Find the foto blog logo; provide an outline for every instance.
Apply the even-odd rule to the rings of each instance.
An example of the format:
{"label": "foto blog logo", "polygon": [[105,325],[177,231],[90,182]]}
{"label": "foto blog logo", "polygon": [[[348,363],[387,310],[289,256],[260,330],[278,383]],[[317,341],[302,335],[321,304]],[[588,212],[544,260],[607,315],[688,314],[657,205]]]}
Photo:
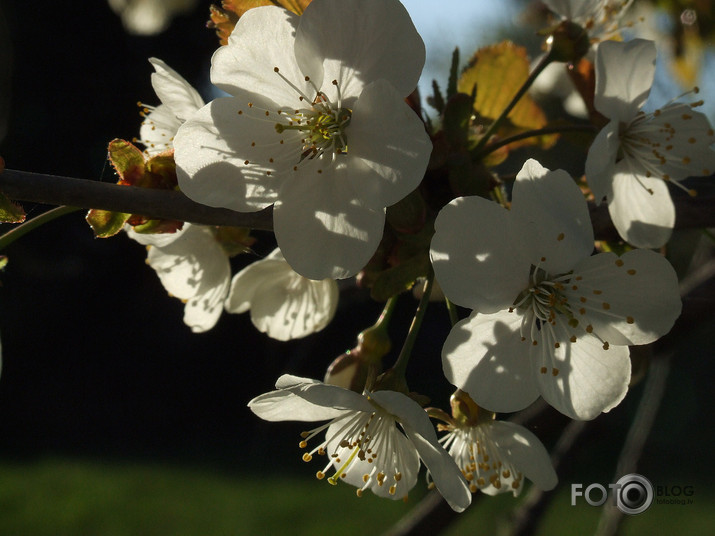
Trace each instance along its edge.
{"label": "foto blog logo", "polygon": [[584,488],[583,484],[575,483],[571,485],[571,505],[575,506],[578,497],[582,497],[590,506],[602,506],[608,498],[609,490],[613,493],[615,504],[621,512],[631,515],[640,514],[649,508],[653,501],[654,495],[653,487],[649,480],[641,475],[633,473],[623,476],[615,483],[608,484],[608,489],[599,483],[593,483]]}

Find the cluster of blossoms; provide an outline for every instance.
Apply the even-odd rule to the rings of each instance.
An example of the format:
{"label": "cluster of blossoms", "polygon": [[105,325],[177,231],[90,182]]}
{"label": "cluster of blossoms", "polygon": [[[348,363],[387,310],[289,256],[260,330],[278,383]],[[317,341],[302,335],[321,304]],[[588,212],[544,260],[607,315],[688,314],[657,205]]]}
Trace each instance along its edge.
{"label": "cluster of blossoms", "polygon": [[[163,234],[139,233],[127,225],[127,234],[136,241],[149,247],[147,262],[156,272],[166,290],[172,295],[186,302],[184,321],[194,332],[204,332],[214,327],[224,309],[232,313],[242,313],[250,310],[251,320],[255,327],[272,338],[285,341],[300,338],[321,330],[331,321],[337,308],[338,296],[337,285],[333,279],[310,280],[294,272],[277,248],[264,259],[253,263],[237,273],[232,279],[228,252],[221,242],[215,228],[186,223],[178,232]],[[140,140],[148,156],[173,151],[174,138],[180,126],[204,104],[198,92],[181,76],[159,59],[151,58],[150,62],[155,70],[151,78],[154,89],[162,103],[157,107],[144,107],[145,119],[140,129]]]}
{"label": "cluster of blossoms", "polygon": [[[669,331],[682,310],[676,273],[664,256],[649,249],[663,246],[671,236],[676,214],[667,183],[714,171],[713,131],[706,117],[693,109],[703,102],[673,102],[648,114],[642,111],[654,76],[655,45],[648,40],[611,41],[630,2],[545,1],[556,14],[584,29],[595,64],[595,109],[608,121],[590,146],[584,172],[596,204],[606,200],[616,230],[631,247],[622,255],[594,250],[594,235],[584,192],[566,171],[546,168],[529,158],[515,178],[509,202],[455,194],[437,207],[419,209],[423,224],[410,245],[419,248],[427,268],[409,280],[435,277],[448,301],[473,311],[455,323],[442,348],[444,377],[456,387],[451,415],[417,402],[423,400],[406,388],[402,352],[395,367],[380,375],[381,349],[362,365],[356,352],[352,364],[362,371],[339,386],[290,375],[280,376],[275,390],[252,399],[249,408],[264,420],[328,421],[302,434],[303,459],[326,458],[316,476],[333,484],[342,481],[382,497],[401,500],[416,485],[421,462],[431,481],[456,512],[468,507],[473,492],[519,494],[527,478],[546,491],[556,486],[557,478],[543,444],[526,428],[496,419],[496,414],[521,411],[540,397],[571,419],[589,420],[617,406],[626,396],[631,379],[630,345],[649,344]],[[217,228],[187,223],[177,232],[151,235],[126,226],[128,236],[149,247],[148,261],[169,293],[186,301],[185,322],[196,332],[214,327],[222,311],[250,313],[256,328],[281,341],[302,337],[323,329],[335,314],[338,292],[335,280],[357,275],[384,246],[387,209],[419,190],[431,158],[433,133],[406,100],[415,88],[425,60],[424,44],[399,0],[314,0],[300,16],[274,6],[248,9],[212,60],[211,81],[229,95],[206,103],[188,83],[162,61],[153,59],[152,82],[162,105],[148,108],[139,136],[148,155],[173,154],[180,191],[200,204],[251,213],[272,206],[277,249],[231,277],[230,255]],[[430,417],[440,420],[438,438]]]}

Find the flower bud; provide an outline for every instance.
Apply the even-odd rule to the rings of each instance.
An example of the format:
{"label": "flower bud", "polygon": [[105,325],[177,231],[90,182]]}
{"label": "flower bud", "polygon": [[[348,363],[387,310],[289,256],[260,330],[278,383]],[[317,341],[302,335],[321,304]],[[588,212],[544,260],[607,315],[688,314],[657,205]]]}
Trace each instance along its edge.
{"label": "flower bud", "polygon": [[384,326],[380,324],[379,323],[366,329],[358,335],[356,347],[339,356],[330,364],[324,379],[324,383],[338,386],[362,393],[369,378],[375,378],[380,371],[382,358],[391,350],[391,342]]}
{"label": "flower bud", "polygon": [[452,410],[452,415],[455,421],[463,425],[473,426],[483,422],[492,421],[495,417],[495,413],[485,410],[477,405],[466,392],[459,389],[450,397],[450,403]]}
{"label": "flower bud", "polygon": [[557,26],[547,40],[552,61],[557,61],[570,63],[577,61],[587,53],[591,45],[587,31],[583,27],[568,20],[564,20]]}

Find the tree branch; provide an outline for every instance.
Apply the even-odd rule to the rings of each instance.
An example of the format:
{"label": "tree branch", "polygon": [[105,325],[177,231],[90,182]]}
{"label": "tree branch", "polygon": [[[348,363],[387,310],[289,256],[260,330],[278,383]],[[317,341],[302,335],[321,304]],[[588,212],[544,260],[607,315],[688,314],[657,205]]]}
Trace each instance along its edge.
{"label": "tree branch", "polygon": [[258,212],[242,213],[223,208],[208,207],[192,201],[181,192],[133,187],[95,181],[5,169],[0,175],[0,191],[9,198],[18,201],[26,201],[46,204],[98,209],[142,215],[153,218],[176,220],[205,225],[222,225],[244,227],[261,230],[272,230],[272,209],[268,208]]}
{"label": "tree branch", "polygon": [[[194,202],[179,191],[155,190],[73,178],[6,169],[0,175],[0,191],[12,200],[34,202],[58,206],[63,205],[89,209],[91,208],[142,215],[159,219],[170,219],[205,225],[222,225],[244,227],[260,230],[272,230],[272,207],[254,213],[242,213],[227,209],[210,207]],[[673,199],[677,213],[675,229],[715,227],[715,187],[709,179],[705,181],[692,181],[700,194],[696,197],[680,196],[676,194]],[[618,235],[612,224],[605,204],[597,205],[588,203],[596,240],[618,240]]]}

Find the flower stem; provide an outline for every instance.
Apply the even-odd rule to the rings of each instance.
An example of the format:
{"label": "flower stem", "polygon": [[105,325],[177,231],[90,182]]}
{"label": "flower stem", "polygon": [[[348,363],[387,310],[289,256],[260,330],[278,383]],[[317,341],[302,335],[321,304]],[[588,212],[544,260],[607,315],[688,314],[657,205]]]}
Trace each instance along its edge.
{"label": "flower stem", "polygon": [[554,59],[553,49],[543,56],[514,96],[510,102],[497,118],[493,121],[471,152],[473,156],[481,154],[482,150],[490,138],[496,131],[501,124],[506,118],[521,98],[528,90],[538,76]]}
{"label": "flower stem", "polygon": [[500,140],[484,146],[478,154],[472,151],[472,156],[476,158],[481,158],[488,154],[497,150],[502,147],[521,140],[549,134],[571,132],[591,132],[596,133],[598,129],[594,125],[588,124],[582,125],[557,125],[526,131]]}
{"label": "flower stem", "polygon": [[35,229],[61,216],[81,210],[80,208],[68,206],[60,206],[50,210],[15,227],[0,237],[0,251],[1,251],[18,239]]}
{"label": "flower stem", "polygon": [[408,363],[428,305],[434,279],[434,271],[430,268],[426,278],[422,296],[419,303],[401,351],[393,368],[395,376],[400,377],[404,377]]}
{"label": "flower stem", "polygon": [[384,325],[385,329],[388,326],[395,308],[397,300],[397,294],[388,299],[379,317],[374,326],[382,328]]}
{"label": "flower stem", "polygon": [[459,321],[458,312],[456,306],[452,301],[445,297],[445,300],[450,320],[452,328]]}

